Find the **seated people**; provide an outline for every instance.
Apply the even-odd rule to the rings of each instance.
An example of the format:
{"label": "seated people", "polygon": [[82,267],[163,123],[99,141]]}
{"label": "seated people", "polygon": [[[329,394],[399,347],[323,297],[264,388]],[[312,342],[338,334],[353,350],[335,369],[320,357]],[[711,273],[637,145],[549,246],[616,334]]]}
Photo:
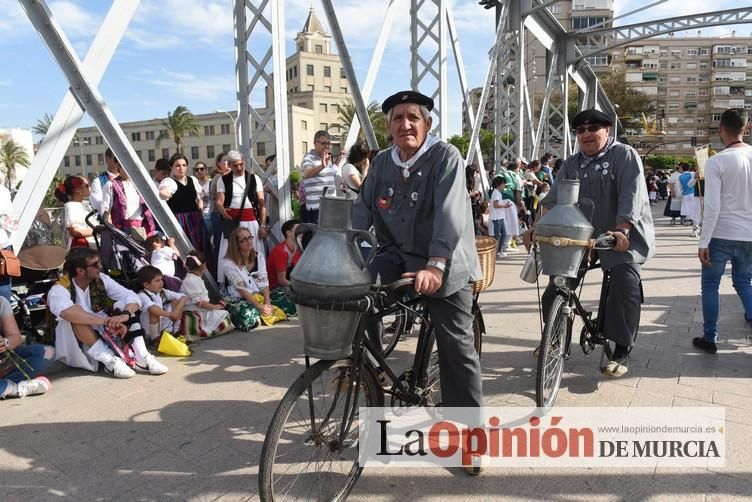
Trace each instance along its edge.
{"label": "seated people", "polygon": [[268,273],[269,287],[273,290],[280,287],[289,287],[290,283],[289,278],[290,273],[301,257],[301,253],[298,248],[295,235],[295,231],[300,221],[295,219],[285,222],[282,226],[282,233],[284,237],[284,241],[275,246],[269,255],[267,262],[267,269]]}
{"label": "seated people", "polygon": [[227,294],[230,302],[225,306],[231,316],[233,322],[238,329],[249,331],[258,326],[260,321],[268,326],[280,320],[285,320],[286,316],[280,308],[273,305],[271,301],[264,261],[258,259],[250,229],[239,227],[233,231],[228,239],[227,252],[219,266],[223,273]]}
{"label": "seated people", "polygon": [[[89,182],[85,178],[77,176],[68,176],[63,182],[58,185],[54,193],[57,199],[64,203],[64,223],[65,233],[64,238],[66,250],[77,246],[95,247],[95,242],[93,236],[93,229],[86,223],[85,218],[92,209],[83,201],[90,196]],[[94,224],[98,222],[97,218],[94,218]]]}
{"label": "seated people", "polygon": [[153,235],[145,241],[144,246],[149,254],[149,261],[152,266],[157,268],[162,272],[165,288],[174,291],[179,291],[181,286],[181,280],[177,277],[176,270],[176,261],[180,258],[180,254],[175,244],[174,238],[167,238],[167,247],[161,235]]}
{"label": "seated people", "polygon": [[178,333],[180,329],[180,321],[187,297],[181,294],[164,288],[163,273],[156,267],[148,265],[141,268],[138,272],[138,281],[143,289],[138,295],[141,302],[141,325],[147,333],[147,338],[153,341],[158,339],[164,329],[173,334]]}
{"label": "seated people", "polygon": [[48,309],[57,321],[55,331],[56,359],[65,364],[94,372],[98,371],[100,362],[105,370],[117,378],[130,378],[136,374],[123,359],[117,355],[101,336],[106,330],[112,336],[119,337],[130,343],[135,356],[136,366],[154,375],[166,373],[168,369],[147,351],[138,316],[140,302],[137,294],[120,285],[108,276],[100,272],[101,266],[99,254],[90,248],[78,247],[69,251],[64,264],[64,275],[48,292]]}
{"label": "seated people", "polygon": [[0,371],[0,399],[15,397],[21,398],[31,395],[43,394],[51,388],[51,384],[47,378],[39,375],[45,371],[54,358],[54,347],[39,344],[29,345],[23,345],[21,334],[15,319],[10,303],[4,298],[0,296]]}
{"label": "seated people", "polygon": [[229,314],[222,303],[215,304],[210,302],[208,291],[202,277],[207,271],[206,257],[199,251],[194,250],[189,253],[186,259],[186,267],[188,271],[179,291],[187,297],[187,302],[183,319],[183,333],[189,341],[197,339],[215,336],[227,333],[235,329]]}

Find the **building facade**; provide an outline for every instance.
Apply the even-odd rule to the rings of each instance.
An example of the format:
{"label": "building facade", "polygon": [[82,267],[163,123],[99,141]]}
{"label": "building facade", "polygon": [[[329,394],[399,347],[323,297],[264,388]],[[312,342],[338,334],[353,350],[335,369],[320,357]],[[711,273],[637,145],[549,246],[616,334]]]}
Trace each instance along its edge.
{"label": "building facade", "polygon": [[[298,166],[304,154],[313,147],[313,136],[317,130],[326,130],[332,135],[333,151],[337,151],[344,131],[338,105],[347,104],[351,99],[350,89],[337,54],[332,53],[331,38],[324,30],[313,9],[311,9],[302,30],[295,36],[296,52],[287,58],[286,80],[288,97],[288,120],[290,127],[290,166]],[[182,151],[188,159],[191,169],[199,160],[213,168],[215,155],[237,148],[237,111],[195,114],[201,128],[201,134],[184,137]],[[107,145],[96,127],[78,128],[78,140],[74,140],[68,148],[58,172],[60,176],[81,175],[91,178],[105,169],[104,155]],[[157,144],[157,140],[166,130],[162,119],[151,119],[120,124],[145,168],[152,169],[158,158],[167,158],[176,152],[176,145],[171,139],[164,139]],[[266,130],[261,132],[253,147],[252,154],[260,166],[266,157],[276,152],[273,135]],[[266,89],[266,106],[273,102],[271,89]],[[253,132],[260,128],[258,122],[252,121]],[[263,117],[268,108],[256,109]]]}
{"label": "building facade", "polygon": [[721,113],[728,108],[741,108],[752,109],[752,38],[698,36],[654,38],[631,44],[612,53],[612,66],[618,70],[624,70],[628,84],[651,98],[655,111],[647,117],[648,129],[628,131],[629,140],[643,153],[652,148],[653,152],[681,156],[692,156],[694,152],[693,142],[698,145],[709,144],[716,150],[723,148],[717,133]]}

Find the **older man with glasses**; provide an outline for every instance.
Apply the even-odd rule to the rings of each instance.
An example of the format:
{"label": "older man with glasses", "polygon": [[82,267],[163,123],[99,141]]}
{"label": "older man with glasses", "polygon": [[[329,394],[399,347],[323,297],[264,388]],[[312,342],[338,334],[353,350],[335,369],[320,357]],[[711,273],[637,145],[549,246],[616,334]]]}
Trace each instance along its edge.
{"label": "older man with glasses", "polygon": [[[634,345],[640,322],[642,297],[641,280],[641,264],[654,254],[655,238],[652,217],[642,163],[638,153],[630,146],[619,143],[611,135],[612,119],[594,108],[578,113],[572,121],[580,151],[565,160],[558,174],[560,180],[580,180],[579,202],[587,199],[592,202],[591,222],[594,227],[594,235],[606,233],[615,236],[616,244],[612,250],[598,250],[597,255],[602,269],[611,271],[611,282],[605,315],[604,336],[616,344],[612,359],[602,369],[603,374],[614,377],[623,376],[627,371],[628,356]],[[543,308],[545,313],[554,300],[556,288],[550,283],[543,296]],[[557,183],[543,201],[544,210],[551,209],[557,202]]]}

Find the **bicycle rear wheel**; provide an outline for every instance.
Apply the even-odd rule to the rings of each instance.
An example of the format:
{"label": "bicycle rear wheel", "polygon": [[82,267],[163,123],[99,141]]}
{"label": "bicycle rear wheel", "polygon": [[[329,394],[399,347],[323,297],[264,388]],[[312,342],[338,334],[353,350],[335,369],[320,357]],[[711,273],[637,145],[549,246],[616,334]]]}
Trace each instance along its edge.
{"label": "bicycle rear wheel", "polygon": [[353,369],[351,365],[342,365],[342,361],[326,361],[322,360],[307,369],[292,385],[281,401],[271,421],[262,450],[259,472],[259,495],[261,501],[310,500],[340,501],[345,499],[352,489],[362,470],[358,463],[358,407],[383,405],[383,392],[369,368],[363,368],[356,384],[352,383]]}
{"label": "bicycle rear wheel", "polygon": [[382,344],[383,350],[382,355],[386,358],[395,348],[399,340],[407,335],[412,325],[410,318],[411,313],[406,309],[402,308],[393,314],[382,318],[381,320],[383,327]]}
{"label": "bicycle rear wheel", "polygon": [[552,304],[547,317],[538,355],[536,382],[536,406],[546,408],[553,406],[559,391],[567,343],[567,333],[569,320],[563,310],[568,301],[563,296],[557,295]]}

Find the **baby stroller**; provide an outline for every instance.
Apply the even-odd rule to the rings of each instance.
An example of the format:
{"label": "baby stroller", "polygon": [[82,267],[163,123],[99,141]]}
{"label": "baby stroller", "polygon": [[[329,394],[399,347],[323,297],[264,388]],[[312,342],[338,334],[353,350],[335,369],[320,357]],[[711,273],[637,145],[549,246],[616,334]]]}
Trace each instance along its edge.
{"label": "baby stroller", "polygon": [[48,329],[48,320],[46,304],[46,297],[49,290],[59,278],[66,254],[66,248],[55,244],[52,222],[44,208],[40,210],[28,233],[18,257],[21,265],[21,276],[12,280],[11,305],[18,326],[27,343],[42,343],[54,345],[54,336]]}
{"label": "baby stroller", "polygon": [[144,266],[149,264],[146,249],[131,236],[106,221],[95,223],[94,218],[98,212],[92,211],[86,216],[86,222],[93,230],[95,242],[100,253],[103,270],[111,277],[127,288],[135,290],[141,289],[137,279],[137,271]]}

